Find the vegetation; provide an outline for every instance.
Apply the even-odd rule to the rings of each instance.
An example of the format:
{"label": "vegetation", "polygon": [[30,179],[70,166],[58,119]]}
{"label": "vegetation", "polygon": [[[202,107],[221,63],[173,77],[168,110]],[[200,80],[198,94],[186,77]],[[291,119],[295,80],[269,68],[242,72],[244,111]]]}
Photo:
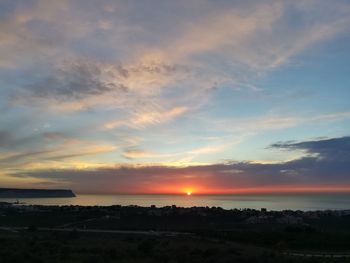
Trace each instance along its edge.
{"label": "vegetation", "polygon": [[[0,207],[0,262],[192,262],[342,262],[350,262],[350,257],[331,258],[330,255],[339,253],[346,254],[349,249],[350,239],[350,217],[346,211],[340,212],[325,211],[315,212],[288,211],[276,212],[249,210],[225,210],[218,208],[187,208],[167,207],[163,208],[131,206],[127,207],[115,206],[108,207],[48,206],[14,206],[5,204]],[[311,254],[325,254],[325,257],[315,257]]]}

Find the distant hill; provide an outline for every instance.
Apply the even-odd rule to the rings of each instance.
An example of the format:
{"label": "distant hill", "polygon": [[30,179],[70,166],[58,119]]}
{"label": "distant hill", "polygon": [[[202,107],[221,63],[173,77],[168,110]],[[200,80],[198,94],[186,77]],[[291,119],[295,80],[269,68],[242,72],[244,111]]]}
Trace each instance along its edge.
{"label": "distant hill", "polygon": [[75,194],[71,191],[73,190],[59,189],[24,189],[4,188],[0,188],[0,198],[46,198],[75,197]]}

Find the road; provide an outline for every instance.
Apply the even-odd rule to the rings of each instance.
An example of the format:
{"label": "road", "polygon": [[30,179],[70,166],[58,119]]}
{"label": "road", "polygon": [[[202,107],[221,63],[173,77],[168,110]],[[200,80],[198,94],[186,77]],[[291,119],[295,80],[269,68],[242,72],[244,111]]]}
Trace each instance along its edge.
{"label": "road", "polygon": [[[74,231],[86,233],[100,233],[121,234],[132,234],[141,235],[162,236],[169,236],[167,237],[176,236],[190,236],[194,234],[190,233],[182,232],[160,231],[149,231],[127,230],[113,230],[105,229],[107,230],[101,229],[91,229],[69,228],[53,228],[39,227],[35,229],[38,231],[51,231],[66,232],[70,232]],[[0,230],[15,232],[26,230],[28,230],[28,227],[0,227]]]}

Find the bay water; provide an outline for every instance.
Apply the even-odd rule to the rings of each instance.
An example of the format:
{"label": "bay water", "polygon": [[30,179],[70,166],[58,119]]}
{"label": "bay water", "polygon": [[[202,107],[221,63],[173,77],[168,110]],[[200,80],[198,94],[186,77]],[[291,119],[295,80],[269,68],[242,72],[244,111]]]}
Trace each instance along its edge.
{"label": "bay water", "polygon": [[265,208],[278,211],[285,210],[301,210],[305,211],[318,210],[346,210],[350,209],[350,193],[317,193],[299,194],[259,194],[249,195],[245,194],[237,195],[193,195],[189,196],[183,195],[95,195],[79,194],[73,198],[23,198],[19,199],[9,198],[1,198],[0,201],[9,202],[18,202],[30,205],[67,205],[100,206],[121,205],[125,206],[129,205],[148,206],[154,205],[157,207],[175,205],[179,207],[191,207],[196,206],[221,207],[225,209],[242,209],[246,208],[257,209]]}

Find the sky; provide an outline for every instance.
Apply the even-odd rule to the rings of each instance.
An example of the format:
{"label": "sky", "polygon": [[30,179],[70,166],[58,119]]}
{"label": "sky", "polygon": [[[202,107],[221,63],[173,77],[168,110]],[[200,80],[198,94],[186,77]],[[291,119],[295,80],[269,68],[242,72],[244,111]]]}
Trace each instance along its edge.
{"label": "sky", "polygon": [[67,0],[1,0],[0,8],[0,187],[35,188],[69,188],[78,193],[184,193],[188,191],[199,194],[259,193],[284,192],[345,192],[350,190],[350,2],[345,0],[256,1],[210,0],[151,0],[147,1]]}

